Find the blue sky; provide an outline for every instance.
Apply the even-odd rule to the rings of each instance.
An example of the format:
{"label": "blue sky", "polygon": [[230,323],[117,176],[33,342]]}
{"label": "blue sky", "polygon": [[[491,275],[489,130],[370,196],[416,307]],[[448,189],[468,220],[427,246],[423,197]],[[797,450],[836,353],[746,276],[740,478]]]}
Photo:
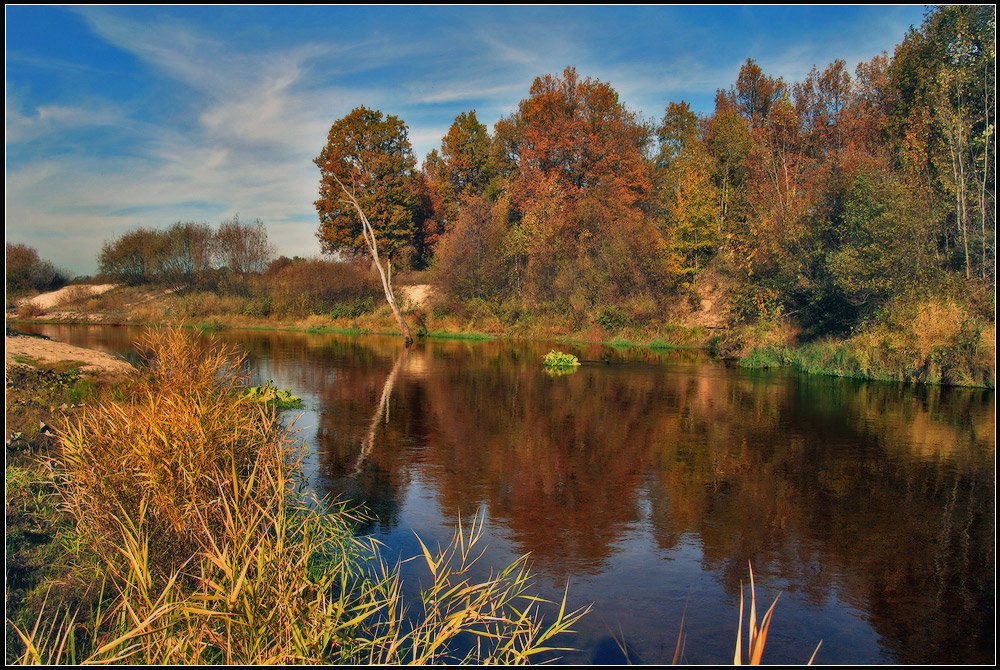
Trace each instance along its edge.
{"label": "blue sky", "polygon": [[331,124],[361,104],[405,120],[419,163],[439,142],[456,116],[473,108],[488,127],[515,109],[536,76],[561,73],[566,66],[614,86],[624,104],[645,119],[658,119],[669,102],[687,100],[698,113],[711,114],[715,90],[732,86],[745,59],[754,58],[768,74],[794,81],[840,57],[852,68],[899,43],[909,27],[922,22],[924,6],[642,6],[444,7],[422,6],[182,7],[6,6],[6,241],[34,246],[42,256],[75,274],[93,274],[101,243],[137,226],[165,227],[177,221],[205,221],[214,225],[238,212],[242,220],[263,219],[279,254],[317,256],[315,201],[320,173],[311,161],[320,152]]}

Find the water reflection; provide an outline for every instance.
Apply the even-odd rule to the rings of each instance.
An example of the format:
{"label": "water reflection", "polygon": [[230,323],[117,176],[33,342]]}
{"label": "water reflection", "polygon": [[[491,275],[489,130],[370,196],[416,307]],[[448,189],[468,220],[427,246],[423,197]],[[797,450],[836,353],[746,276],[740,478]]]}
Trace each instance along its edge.
{"label": "water reflection", "polygon": [[[992,391],[863,383],[779,372],[747,372],[708,361],[696,352],[617,351],[595,345],[571,349],[585,364],[570,376],[549,377],[540,363],[550,346],[533,343],[420,342],[408,350],[393,338],[267,333],[223,333],[246,348],[258,374],[302,395],[310,406],[311,481],[319,492],[366,502],[377,518],[368,530],[394,539],[396,530],[420,529],[426,510],[413,501],[430,499],[436,515],[450,521],[486,510],[492,532],[507,556],[530,552],[536,569],[555,590],[571,579],[576,597],[598,600],[597,615],[634,633],[633,645],[650,661],[676,628],[658,624],[679,618],[686,592],[706,574],[711,579],[684,627],[715,626],[717,631],[687,644],[720,646],[704,657],[688,656],[690,662],[724,661],[734,631],[719,629],[719,621],[735,620],[735,603],[750,560],[761,585],[786,592],[781,605],[791,628],[774,633],[772,662],[805,662],[819,637],[826,638],[819,662],[986,663],[994,657],[995,415]],[[608,639],[599,629],[579,639],[596,660]],[[100,338],[88,329],[84,347]]]}

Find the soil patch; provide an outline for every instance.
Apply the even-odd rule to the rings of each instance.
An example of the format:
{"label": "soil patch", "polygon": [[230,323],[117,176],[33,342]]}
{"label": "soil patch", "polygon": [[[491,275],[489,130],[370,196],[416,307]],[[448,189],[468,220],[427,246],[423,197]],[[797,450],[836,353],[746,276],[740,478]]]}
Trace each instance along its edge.
{"label": "soil patch", "polygon": [[39,360],[44,363],[55,363],[61,361],[81,361],[86,364],[80,369],[85,372],[107,372],[115,374],[124,374],[132,372],[136,369],[129,363],[104,352],[83,348],[52,340],[36,337],[20,335],[8,336],[5,339],[7,365],[16,365],[15,356],[22,356]]}
{"label": "soil patch", "polygon": [[417,307],[422,308],[426,308],[429,299],[433,291],[433,287],[429,284],[415,284],[417,285],[400,286],[399,290],[405,300]]}
{"label": "soil patch", "polygon": [[114,288],[117,284],[102,284],[100,285],[75,285],[67,286],[58,290],[42,294],[24,300],[43,309],[47,309],[71,300],[77,300],[86,297],[90,297],[104,293]]}

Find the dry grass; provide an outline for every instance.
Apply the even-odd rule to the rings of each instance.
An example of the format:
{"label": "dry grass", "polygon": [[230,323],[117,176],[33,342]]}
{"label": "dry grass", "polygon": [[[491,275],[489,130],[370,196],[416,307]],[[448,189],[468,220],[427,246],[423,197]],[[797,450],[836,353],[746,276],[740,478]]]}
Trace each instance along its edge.
{"label": "dry grass", "polygon": [[66,466],[58,473],[63,498],[96,553],[108,583],[99,608],[83,615],[55,605],[53,616],[42,613],[32,631],[16,629],[23,644],[22,663],[262,664],[267,663],[427,663],[431,662],[524,663],[548,648],[551,637],[569,629],[585,612],[566,612],[564,600],[551,624],[544,625],[538,609],[542,601],[529,594],[530,578],[523,558],[490,579],[475,583],[469,576],[482,526],[475,521],[442,551],[422,551],[432,583],[413,612],[404,604],[398,570],[385,567],[372,540],[353,536],[354,516],[344,507],[333,511],[294,492],[300,474],[286,435],[270,411],[234,393],[243,383],[241,359],[222,347],[199,345],[191,335],[177,329],[156,333],[144,342],[148,360],[142,377],[116,401],[98,404],[62,435]]}

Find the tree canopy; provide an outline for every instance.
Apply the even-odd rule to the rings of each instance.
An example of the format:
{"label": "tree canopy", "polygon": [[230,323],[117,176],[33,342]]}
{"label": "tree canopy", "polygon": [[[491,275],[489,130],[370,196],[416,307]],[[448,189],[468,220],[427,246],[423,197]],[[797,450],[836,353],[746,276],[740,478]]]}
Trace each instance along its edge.
{"label": "tree canopy", "polygon": [[344,201],[344,194],[337,180],[352,193],[371,221],[379,247],[386,255],[391,256],[408,245],[416,247],[419,242],[419,202],[414,158],[406,125],[396,117],[360,106],[332,125],[328,135],[328,142],[314,161],[321,171],[319,198],[314,202],[321,222],[317,236],[325,253],[340,251],[361,252],[366,249],[360,219],[353,205]]}

